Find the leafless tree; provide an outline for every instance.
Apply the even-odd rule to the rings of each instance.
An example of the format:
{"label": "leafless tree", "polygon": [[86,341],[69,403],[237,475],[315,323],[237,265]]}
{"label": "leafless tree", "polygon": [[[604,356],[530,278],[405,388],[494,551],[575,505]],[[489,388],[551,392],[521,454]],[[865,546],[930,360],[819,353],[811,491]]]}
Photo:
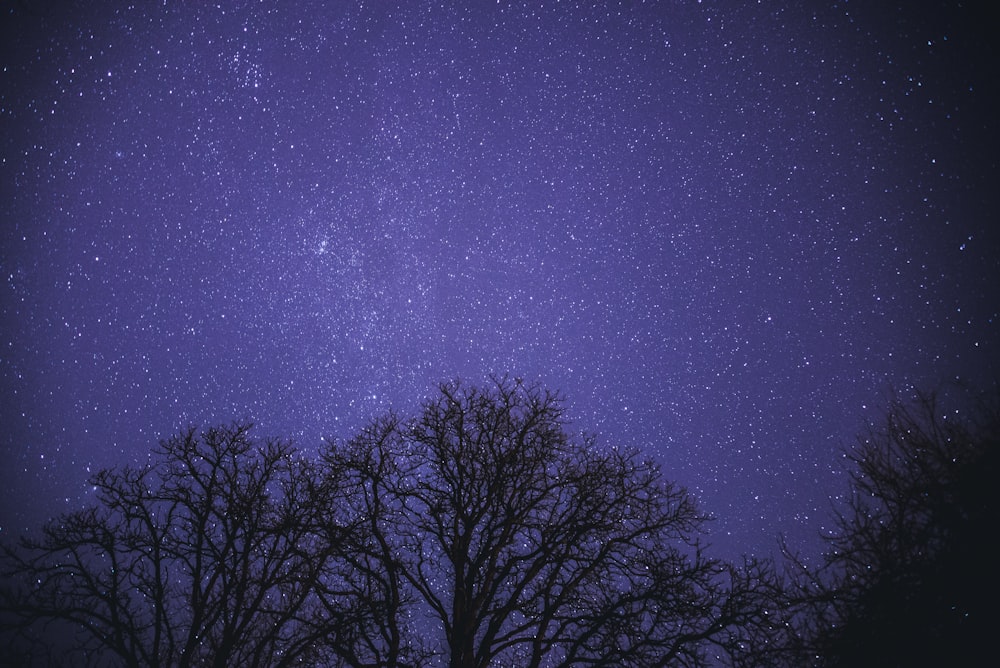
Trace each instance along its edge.
{"label": "leafless tree", "polygon": [[9,656],[20,654],[36,663],[55,663],[58,657],[72,665],[180,666],[278,666],[316,660],[332,625],[329,615],[317,603],[316,585],[348,532],[319,513],[328,492],[314,465],[296,456],[290,445],[277,441],[258,442],[250,437],[247,424],[198,432],[192,429],[161,443],[150,465],[104,470],[93,478],[98,504],[49,523],[41,535],[4,548],[2,607]]}
{"label": "leafless tree", "polygon": [[809,569],[794,557],[789,602],[796,608],[799,652],[792,665],[845,666],[907,666],[975,665],[994,652],[992,636],[998,595],[993,534],[1000,520],[1000,504],[995,485],[1000,473],[1000,392],[980,394],[952,385],[942,393],[919,394],[914,402],[895,400],[887,408],[884,421],[869,428],[848,456],[853,465],[851,494],[839,515],[823,564]]}
{"label": "leafless tree", "polygon": [[355,495],[351,518],[366,520],[369,547],[357,586],[376,592],[385,612],[369,642],[372,653],[354,665],[399,665],[398,648],[408,646],[453,668],[485,668],[492,665],[545,666],[702,666],[717,656],[732,663],[769,634],[772,573],[766,564],[750,561],[737,567],[706,556],[698,541],[705,518],[686,491],[664,480],[659,468],[631,451],[597,447],[590,439],[574,440],[567,436],[559,396],[501,377],[483,390],[458,383],[445,384],[416,419],[407,421],[391,416],[376,421],[351,442],[331,445],[324,458],[333,471],[351,470]]}
{"label": "leafless tree", "polygon": [[750,665],[779,629],[773,571],[769,563],[750,560],[736,566],[708,556],[699,539],[706,519],[685,490],[665,480],[659,467],[630,450],[598,447],[591,439],[568,436],[558,395],[499,377],[484,389],[446,383],[415,418],[379,417],[347,443],[331,443],[319,459],[302,458],[284,441],[254,441],[247,425],[185,432],[162,443],[147,466],[104,470],[93,479],[97,505],[50,522],[40,536],[3,548],[0,623],[7,657],[39,665],[214,666],[318,665],[359,668],[527,666],[647,666]]}

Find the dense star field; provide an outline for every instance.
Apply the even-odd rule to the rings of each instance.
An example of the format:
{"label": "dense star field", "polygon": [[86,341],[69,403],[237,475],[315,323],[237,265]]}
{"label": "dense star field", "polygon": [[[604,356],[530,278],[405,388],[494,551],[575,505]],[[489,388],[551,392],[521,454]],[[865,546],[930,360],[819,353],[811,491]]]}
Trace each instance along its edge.
{"label": "dense star field", "polygon": [[644,450],[718,518],[709,539],[725,554],[770,553],[780,532],[806,553],[816,549],[835,495],[848,490],[841,450],[883,406],[892,387],[902,394],[958,377],[983,386],[998,374],[997,63],[987,16],[961,3],[862,2],[432,3],[275,2],[3,3],[0,75],[0,270],[0,537],[20,533],[91,498],[87,477],[104,466],[144,462],[156,441],[184,427],[253,419],[256,434],[287,436],[309,452],[326,437],[345,438],[389,408],[410,415],[441,381],[511,374],[563,392],[573,431]]}

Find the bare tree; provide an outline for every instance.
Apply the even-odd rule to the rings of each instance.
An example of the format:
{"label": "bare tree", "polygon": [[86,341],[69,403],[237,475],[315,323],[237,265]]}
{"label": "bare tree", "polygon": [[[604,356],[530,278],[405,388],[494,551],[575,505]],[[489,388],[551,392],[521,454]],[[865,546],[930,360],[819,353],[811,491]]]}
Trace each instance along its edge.
{"label": "bare tree", "polygon": [[706,557],[697,540],[705,519],[685,490],[664,480],[658,467],[630,451],[597,448],[590,440],[572,441],[565,431],[559,397],[515,380],[496,379],[483,390],[455,383],[443,386],[415,420],[380,419],[349,443],[329,446],[325,461],[336,471],[350,470],[357,490],[352,512],[367,521],[369,548],[358,586],[375,592],[385,604],[366,665],[399,665],[397,647],[419,647],[419,657],[434,655],[452,668],[485,668],[490,665],[547,666],[627,666],[704,665],[713,651],[732,662],[769,632],[763,597],[772,593],[769,567],[753,561],[737,567]]}
{"label": "bare tree", "polygon": [[97,493],[97,506],[49,522],[40,538],[24,538],[18,546],[4,548],[2,604],[8,649],[46,662],[45,648],[57,646],[66,662],[75,665],[180,666],[279,666],[317,659],[332,627],[329,615],[318,604],[316,585],[348,531],[318,513],[331,503],[323,497],[329,491],[313,465],[297,457],[289,445],[278,441],[256,442],[249,435],[249,424],[197,432],[193,429],[161,443],[150,465],[101,471],[92,481]]}
{"label": "bare tree", "polygon": [[914,402],[892,401],[881,424],[871,426],[848,456],[854,465],[852,488],[821,567],[810,570],[795,558],[789,601],[797,608],[798,652],[792,665],[849,666],[904,666],[975,665],[994,652],[992,635],[999,589],[995,572],[993,534],[1000,518],[1000,502],[994,485],[1000,473],[1000,392],[979,396],[955,386],[943,394],[919,394]]}
{"label": "bare tree", "polygon": [[664,479],[658,467],[632,451],[598,447],[589,439],[572,440],[566,431],[558,395],[500,377],[483,389],[447,383],[412,421],[389,415],[373,421],[351,441],[326,447],[320,460],[301,459],[286,442],[252,440],[247,425],[186,432],[161,444],[150,465],[106,470],[94,477],[97,505],[49,523],[40,536],[3,548],[0,623],[7,657],[34,665],[239,666],[325,665],[359,668],[527,666],[691,666],[752,661],[781,626],[773,614],[774,573],[769,564],[748,560],[738,566],[708,557],[698,539],[706,519],[686,491]]}
{"label": "bare tree", "polygon": [[398,482],[406,464],[396,459],[401,455],[400,426],[397,417],[390,415],[373,421],[345,447],[330,446],[324,457],[328,475],[335,479],[328,487],[342,492],[327,499],[333,504],[327,509],[330,516],[341,518],[341,523],[352,526],[352,541],[343,559],[329,563],[322,580],[321,597],[324,607],[334,616],[345,609],[354,611],[353,619],[340,627],[347,632],[328,638],[328,646],[341,665],[356,668],[426,666],[432,657],[423,640],[419,621],[412,615],[413,593],[405,580],[401,552],[395,531],[398,527],[399,500],[387,492]]}

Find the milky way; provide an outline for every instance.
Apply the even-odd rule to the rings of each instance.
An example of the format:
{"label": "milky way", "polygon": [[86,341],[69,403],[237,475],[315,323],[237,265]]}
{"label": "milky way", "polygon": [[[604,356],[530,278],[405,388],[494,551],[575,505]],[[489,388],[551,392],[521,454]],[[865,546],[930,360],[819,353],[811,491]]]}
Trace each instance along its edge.
{"label": "milky way", "polygon": [[716,516],[710,539],[728,554],[770,552],[780,532],[808,552],[829,522],[830,498],[846,490],[843,450],[895,389],[904,394],[957,377],[987,384],[998,370],[997,62],[985,16],[953,3],[786,3],[706,2],[651,3],[345,3],[287,2],[94,4],[36,3],[4,7],[0,115],[2,122],[2,275],[0,535],[16,534],[91,500],[86,477],[104,466],[144,462],[153,444],[183,427],[253,419],[257,435],[288,436],[307,452],[390,409],[410,414],[439,382],[457,377],[479,383],[494,373],[527,378],[564,393],[572,431],[644,450]]}

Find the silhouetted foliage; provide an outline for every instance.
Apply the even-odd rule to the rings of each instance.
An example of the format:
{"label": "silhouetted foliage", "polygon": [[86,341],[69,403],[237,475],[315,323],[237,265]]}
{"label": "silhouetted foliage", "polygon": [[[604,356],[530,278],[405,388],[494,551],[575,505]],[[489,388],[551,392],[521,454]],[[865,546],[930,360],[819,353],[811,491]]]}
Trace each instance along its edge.
{"label": "silhouetted foliage", "polygon": [[[597,448],[589,441],[573,442],[564,429],[560,400],[555,395],[507,379],[495,379],[491,387],[480,389],[447,384],[414,421],[389,416],[372,422],[355,440],[328,448],[325,459],[335,472],[352,471],[351,516],[367,520],[369,549],[352,585],[384,602],[385,617],[368,633],[367,654],[352,665],[395,665],[394,653],[401,644],[437,656],[453,668],[497,666],[631,666],[702,665],[715,653],[737,663],[748,650],[759,647],[771,631],[766,607],[773,604],[772,574],[767,565],[751,561],[737,567],[706,556],[697,541],[705,519],[685,490],[665,481],[658,467],[630,451]],[[429,618],[431,633],[418,637],[407,620]]]}
{"label": "silhouetted foliage", "polygon": [[274,440],[260,444],[248,437],[248,424],[197,432],[192,429],[161,444],[151,465],[102,471],[92,479],[99,505],[49,522],[40,538],[24,538],[18,547],[4,549],[3,574],[8,580],[2,590],[7,657],[39,665],[213,666],[280,666],[313,659],[328,626],[313,591],[325,565],[337,551],[336,534],[317,511],[327,503],[316,467],[296,457],[288,445]]}
{"label": "silhouetted foliage", "polygon": [[995,531],[1000,522],[996,484],[1000,470],[1000,394],[962,401],[950,395],[921,394],[913,404],[895,401],[888,407],[884,423],[868,430],[850,456],[854,466],[851,495],[839,519],[822,567],[814,570],[798,564],[788,599],[797,607],[799,639],[794,665],[845,666],[916,666],[975,665],[995,653],[992,635],[998,591],[995,567]]}
{"label": "silhouetted foliage", "polygon": [[748,559],[736,566],[708,556],[698,541],[706,519],[686,491],[664,479],[659,467],[631,452],[568,436],[557,395],[501,377],[483,389],[448,383],[409,421],[390,415],[374,420],[350,442],[329,444],[317,459],[302,458],[286,442],[252,440],[248,425],[185,432],[160,444],[148,466],[107,469],[93,478],[97,505],[50,521],[40,535],[3,548],[0,606],[4,658],[29,665],[232,666],[322,665],[361,668],[446,665],[456,668],[497,666],[649,666],[754,665],[767,657],[782,631],[772,565]]}

